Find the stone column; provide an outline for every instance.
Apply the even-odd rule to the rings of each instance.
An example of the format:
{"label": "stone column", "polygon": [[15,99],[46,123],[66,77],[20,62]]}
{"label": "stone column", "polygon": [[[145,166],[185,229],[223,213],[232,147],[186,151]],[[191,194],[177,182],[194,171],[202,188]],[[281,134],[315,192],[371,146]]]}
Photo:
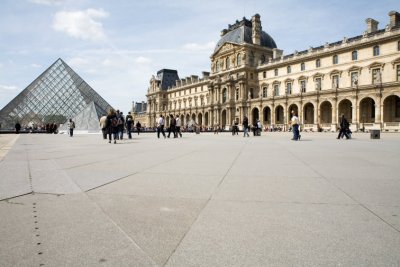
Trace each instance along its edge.
{"label": "stone column", "polygon": [[337,129],[337,101],[335,101],[333,106],[332,107],[332,120],[331,131],[336,131]]}

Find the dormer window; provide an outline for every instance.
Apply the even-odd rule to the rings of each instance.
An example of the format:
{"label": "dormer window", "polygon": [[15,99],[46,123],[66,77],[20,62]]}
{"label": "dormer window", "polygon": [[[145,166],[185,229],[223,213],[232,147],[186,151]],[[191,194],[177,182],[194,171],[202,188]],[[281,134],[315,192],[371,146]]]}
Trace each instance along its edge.
{"label": "dormer window", "polygon": [[219,72],[220,70],[220,63],[218,59],[216,62],[216,72]]}
{"label": "dormer window", "polygon": [[358,59],[358,51],[353,51],[352,54],[352,59],[353,61]]}
{"label": "dormer window", "polygon": [[338,64],[338,55],[334,55],[332,58],[332,63],[334,64]]}
{"label": "dormer window", "polygon": [[303,63],[305,62],[301,63],[301,71],[304,71],[305,69],[305,63]]}
{"label": "dormer window", "polygon": [[227,70],[230,69],[230,59],[228,56],[226,59],[226,65],[225,63],[226,67]]}
{"label": "dormer window", "polygon": [[291,66],[287,66],[287,73],[290,74],[291,72]]}
{"label": "dormer window", "polygon": [[241,59],[241,55],[240,52],[237,56],[237,66],[240,66],[242,64]]}
{"label": "dormer window", "polygon": [[380,47],[378,46],[374,46],[373,49],[373,56],[379,56],[380,54]]}
{"label": "dormer window", "polygon": [[277,76],[278,76],[278,69],[275,69],[274,71],[274,75]]}
{"label": "dormer window", "polygon": [[317,68],[321,67],[321,63],[320,59],[317,59],[316,62],[316,68]]}

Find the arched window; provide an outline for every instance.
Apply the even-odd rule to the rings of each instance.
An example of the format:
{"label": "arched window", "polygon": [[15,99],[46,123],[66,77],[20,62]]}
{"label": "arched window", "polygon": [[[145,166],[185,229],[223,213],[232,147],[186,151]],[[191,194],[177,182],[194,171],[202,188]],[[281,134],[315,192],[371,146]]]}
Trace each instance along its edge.
{"label": "arched window", "polygon": [[239,88],[236,88],[236,100],[240,99],[239,98]]}
{"label": "arched window", "polygon": [[291,66],[287,66],[287,72],[288,74],[291,73]]}
{"label": "arched window", "polygon": [[334,55],[332,58],[332,63],[334,64],[338,64],[338,55]]}
{"label": "arched window", "polygon": [[263,87],[262,95],[263,97],[267,97],[267,87]]}
{"label": "arched window", "polygon": [[374,46],[373,49],[373,56],[379,56],[380,52],[380,48],[377,44],[377,46]]}
{"label": "arched window", "polygon": [[226,64],[226,69],[230,69],[230,59],[228,56],[226,59],[226,63],[225,66]]}
{"label": "arched window", "polygon": [[317,59],[316,62],[316,68],[319,68],[321,66],[321,62],[320,59]]}
{"label": "arched window", "polygon": [[305,69],[305,63],[303,63],[305,62],[301,63],[301,71],[304,71]]}
{"label": "arched window", "polygon": [[242,64],[241,59],[241,54],[239,54],[241,53],[237,54],[237,66],[240,66]]}
{"label": "arched window", "polygon": [[353,51],[352,54],[352,60],[357,60],[358,58],[358,52],[357,51]]}

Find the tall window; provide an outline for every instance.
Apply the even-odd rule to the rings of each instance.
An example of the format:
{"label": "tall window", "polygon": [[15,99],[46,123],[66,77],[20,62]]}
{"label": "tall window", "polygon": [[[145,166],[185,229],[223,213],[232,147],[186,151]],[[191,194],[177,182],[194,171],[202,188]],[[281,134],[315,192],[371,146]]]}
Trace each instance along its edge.
{"label": "tall window", "polygon": [[274,96],[279,96],[279,85],[277,84],[275,85],[274,86]]}
{"label": "tall window", "polygon": [[381,78],[380,69],[373,69],[372,72],[372,84],[380,84],[381,82]]}
{"label": "tall window", "polygon": [[358,51],[353,51],[352,54],[352,59],[353,61],[358,59]]}
{"label": "tall window", "polygon": [[319,68],[321,66],[321,62],[320,59],[317,59],[316,62],[316,68]]}
{"label": "tall window", "polygon": [[322,86],[322,79],[320,78],[316,78],[315,81],[316,90],[319,91],[321,90]]}
{"label": "tall window", "polygon": [[333,65],[334,64],[338,64],[338,55],[334,55],[332,58]]}
{"label": "tall window", "polygon": [[379,56],[380,52],[380,47],[378,46],[374,46],[373,49],[373,56]]}
{"label": "tall window", "polygon": [[236,88],[236,95],[235,93],[236,97],[236,100],[240,99],[239,98],[239,88]]}
{"label": "tall window", "polygon": [[306,82],[307,81],[304,80],[300,81],[301,88],[301,92],[304,93],[306,92]]}
{"label": "tall window", "polygon": [[220,70],[220,63],[218,59],[216,62],[216,72],[219,72]]}
{"label": "tall window", "polygon": [[358,83],[358,72],[352,72],[351,75],[351,87],[357,87]]}
{"label": "tall window", "polygon": [[263,78],[266,78],[267,74],[266,76],[266,71],[264,71],[263,74]]}
{"label": "tall window", "polygon": [[397,46],[397,50],[400,51],[400,41],[398,41]]}
{"label": "tall window", "polygon": [[303,63],[305,62],[301,63],[301,71],[304,71],[305,69],[305,63]]}
{"label": "tall window", "polygon": [[274,75],[277,76],[278,76],[278,69],[275,69],[274,71]]}
{"label": "tall window", "polygon": [[333,75],[332,78],[332,88],[339,88],[339,75]]}
{"label": "tall window", "polygon": [[224,88],[223,90],[222,101],[224,104],[227,100],[227,89]]}
{"label": "tall window", "polygon": [[240,66],[242,64],[241,59],[241,55],[240,52],[237,56],[237,66]]}
{"label": "tall window", "polygon": [[230,69],[230,59],[228,56],[226,59],[226,69]]}
{"label": "tall window", "polygon": [[291,72],[291,66],[287,66],[287,73],[290,74]]}
{"label": "tall window", "polygon": [[254,52],[250,52],[249,57],[249,62],[250,66],[254,66]]}
{"label": "tall window", "polygon": [[264,98],[267,97],[267,87],[263,87],[262,95]]}
{"label": "tall window", "polygon": [[400,81],[400,65],[395,66],[397,67],[397,73],[396,71],[397,75],[397,81]]}
{"label": "tall window", "polygon": [[290,82],[289,81],[286,85],[286,92],[288,95],[292,94],[292,83]]}

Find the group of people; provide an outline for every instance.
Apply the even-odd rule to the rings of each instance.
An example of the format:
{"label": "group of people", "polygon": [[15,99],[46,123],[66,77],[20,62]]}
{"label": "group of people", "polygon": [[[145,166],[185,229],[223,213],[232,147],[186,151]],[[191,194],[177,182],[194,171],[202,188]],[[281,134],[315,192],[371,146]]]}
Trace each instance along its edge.
{"label": "group of people", "polygon": [[[171,135],[171,133],[173,134],[173,138],[178,138],[178,136],[182,137],[181,129],[181,120],[177,114],[175,118],[171,113],[170,116],[170,121],[168,129],[168,137],[169,139]],[[157,119],[157,129],[156,127],[157,133],[157,138],[160,138],[160,134],[162,134],[164,138],[167,138],[167,137],[164,130],[165,126],[165,119],[163,115],[159,115],[161,116]]]}
{"label": "group of people", "polygon": [[107,139],[108,134],[108,139],[110,144],[113,138],[114,144],[116,144],[116,140],[123,140],[125,129],[128,136],[128,139],[132,139],[132,132],[134,127],[136,127],[138,135],[140,134],[141,125],[139,121],[135,124],[132,116],[130,111],[124,118],[123,112],[118,110],[110,109],[107,115],[102,116],[99,121],[103,136],[103,139]]}

